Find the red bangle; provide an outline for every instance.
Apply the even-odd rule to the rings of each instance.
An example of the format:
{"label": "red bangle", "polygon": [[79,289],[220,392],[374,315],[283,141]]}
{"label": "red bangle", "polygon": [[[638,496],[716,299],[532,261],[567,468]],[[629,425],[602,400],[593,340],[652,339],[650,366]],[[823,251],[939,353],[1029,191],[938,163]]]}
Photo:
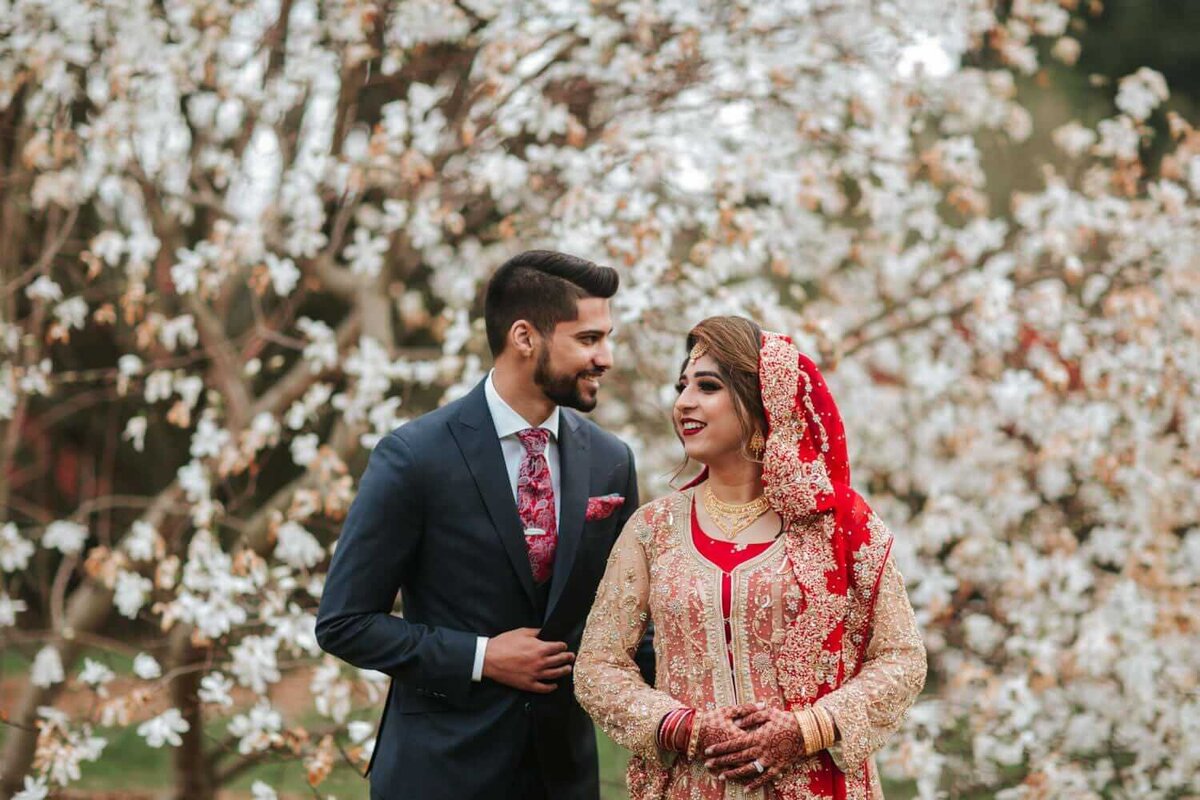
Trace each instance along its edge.
{"label": "red bangle", "polygon": [[[689,708],[677,708],[663,716],[658,730],[657,743],[661,750],[680,752],[686,747],[691,728],[691,720],[694,714],[693,710]],[[681,737],[684,744],[680,745]]]}

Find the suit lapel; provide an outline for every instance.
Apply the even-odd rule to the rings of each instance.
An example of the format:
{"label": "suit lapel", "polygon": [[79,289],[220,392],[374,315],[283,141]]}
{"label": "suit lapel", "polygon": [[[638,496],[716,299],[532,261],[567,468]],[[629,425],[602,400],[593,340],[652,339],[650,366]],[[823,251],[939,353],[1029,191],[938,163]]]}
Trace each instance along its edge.
{"label": "suit lapel", "polygon": [[561,412],[558,442],[561,480],[560,516],[555,560],[546,612],[546,620],[550,616],[568,581],[581,538],[585,517],[590,476],[589,439],[588,429],[576,415],[563,408]]}
{"label": "suit lapel", "polygon": [[464,400],[463,408],[459,415],[449,423],[449,427],[469,469],[497,533],[525,591],[534,607],[539,607],[522,526],[513,497],[501,446],[488,409],[482,381]]}

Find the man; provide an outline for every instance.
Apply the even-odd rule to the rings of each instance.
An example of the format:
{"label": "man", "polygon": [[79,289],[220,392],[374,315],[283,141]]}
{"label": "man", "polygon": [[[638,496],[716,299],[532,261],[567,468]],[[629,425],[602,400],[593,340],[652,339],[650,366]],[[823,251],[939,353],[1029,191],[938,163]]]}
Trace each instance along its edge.
{"label": "man", "polygon": [[[599,798],[593,724],[574,700],[571,671],[585,618],[615,538],[638,504],[634,459],[627,445],[567,408],[590,411],[596,404],[601,378],[612,367],[610,300],[620,282],[615,271],[563,253],[530,250],[505,262],[488,283],[484,316],[495,368],[471,393],[392,432],[375,447],[342,531],[320,604],[315,635],[323,649],[359,667],[383,671],[393,678],[369,771],[372,798],[559,800]],[[398,589],[402,595],[404,618],[391,615]]]}

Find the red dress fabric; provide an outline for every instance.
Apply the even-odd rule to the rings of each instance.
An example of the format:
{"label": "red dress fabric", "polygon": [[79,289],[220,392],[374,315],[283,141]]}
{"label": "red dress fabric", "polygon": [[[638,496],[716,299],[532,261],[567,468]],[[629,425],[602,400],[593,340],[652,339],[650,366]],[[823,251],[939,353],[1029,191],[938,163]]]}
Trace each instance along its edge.
{"label": "red dress fabric", "polygon": [[693,503],[691,517],[691,528],[692,538],[697,550],[703,557],[722,571],[722,614],[725,621],[725,637],[727,658],[732,662],[733,656],[731,643],[732,637],[729,620],[731,611],[732,596],[731,573],[740,565],[764,552],[773,542],[766,542],[741,545],[711,537],[700,526],[694,502]]}

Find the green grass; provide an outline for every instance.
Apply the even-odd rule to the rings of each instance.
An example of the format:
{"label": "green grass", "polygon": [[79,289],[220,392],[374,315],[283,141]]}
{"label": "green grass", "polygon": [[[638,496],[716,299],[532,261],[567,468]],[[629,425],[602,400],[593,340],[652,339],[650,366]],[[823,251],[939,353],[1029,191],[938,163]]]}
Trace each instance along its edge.
{"label": "green grass", "polygon": [[[82,780],[72,788],[79,790],[156,790],[168,786],[172,777],[170,748],[155,749],[148,747],[133,725],[127,728],[96,729],[96,734],[107,739],[108,743],[100,761],[82,764]],[[257,780],[263,781],[284,795],[300,798],[314,797],[308,786],[303,765],[298,759],[290,758],[260,764],[239,776],[225,788],[248,797],[251,785]],[[624,777],[629,754],[597,729],[602,800],[622,800],[627,797]],[[366,798],[368,782],[339,757],[335,768],[319,788],[321,796],[333,795],[339,798]],[[33,652],[0,651],[0,676],[26,675]],[[108,665],[119,674],[130,674],[131,659],[98,650],[90,651],[86,655]],[[910,783],[885,783],[884,787],[888,800],[904,800],[915,796],[915,786]],[[220,717],[205,725],[209,740],[214,744],[225,737],[228,720]],[[301,719],[287,719],[286,724],[316,727],[322,723],[312,712]],[[7,728],[0,724],[0,747],[6,736]]]}
{"label": "green grass", "polygon": [[[171,751],[167,748],[157,749],[149,748],[136,732],[136,726],[121,729],[99,729],[95,732],[109,740],[101,761],[83,764],[83,779],[71,788],[78,790],[155,790],[167,786],[171,778]],[[302,764],[295,759],[260,765],[240,776],[225,788],[247,795],[253,782],[260,779],[281,793],[298,797],[312,797]],[[597,730],[602,800],[624,800],[627,796],[624,777],[629,753]],[[321,796],[335,795],[339,798],[366,798],[368,782],[343,762],[339,762],[330,775],[319,788]],[[888,800],[904,800],[915,796],[915,787],[910,783],[885,783],[884,788]],[[224,733],[224,721],[217,720],[210,727],[210,735],[214,740]],[[6,731],[0,726],[0,744]]]}

